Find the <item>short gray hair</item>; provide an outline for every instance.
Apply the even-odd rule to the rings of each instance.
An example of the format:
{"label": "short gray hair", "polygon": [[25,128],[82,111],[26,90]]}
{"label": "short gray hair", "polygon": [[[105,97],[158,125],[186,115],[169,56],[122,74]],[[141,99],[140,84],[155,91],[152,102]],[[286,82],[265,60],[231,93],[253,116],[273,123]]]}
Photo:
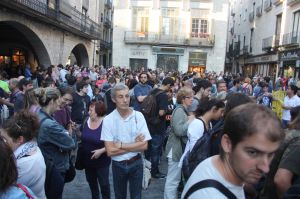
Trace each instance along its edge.
{"label": "short gray hair", "polygon": [[125,90],[125,89],[129,90],[129,88],[123,83],[117,83],[111,90],[111,98],[114,99],[115,99],[116,95],[116,92],[121,90]]}

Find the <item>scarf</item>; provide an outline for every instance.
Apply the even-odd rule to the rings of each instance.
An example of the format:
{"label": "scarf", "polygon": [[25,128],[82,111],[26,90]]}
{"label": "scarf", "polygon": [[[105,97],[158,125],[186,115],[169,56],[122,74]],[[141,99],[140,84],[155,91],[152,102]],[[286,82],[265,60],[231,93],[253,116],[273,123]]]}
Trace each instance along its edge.
{"label": "scarf", "polygon": [[14,152],[15,157],[17,160],[20,159],[25,156],[29,154],[37,149],[37,142],[35,141],[31,141],[27,142],[19,146]]}

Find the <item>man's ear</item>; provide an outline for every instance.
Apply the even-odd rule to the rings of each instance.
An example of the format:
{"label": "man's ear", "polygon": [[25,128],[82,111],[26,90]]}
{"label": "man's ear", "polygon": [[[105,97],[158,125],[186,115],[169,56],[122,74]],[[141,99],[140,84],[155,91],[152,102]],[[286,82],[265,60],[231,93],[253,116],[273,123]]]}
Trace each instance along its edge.
{"label": "man's ear", "polygon": [[222,147],[224,152],[227,153],[231,153],[232,151],[232,143],[228,135],[226,134],[225,133],[222,137],[221,142],[221,147]]}

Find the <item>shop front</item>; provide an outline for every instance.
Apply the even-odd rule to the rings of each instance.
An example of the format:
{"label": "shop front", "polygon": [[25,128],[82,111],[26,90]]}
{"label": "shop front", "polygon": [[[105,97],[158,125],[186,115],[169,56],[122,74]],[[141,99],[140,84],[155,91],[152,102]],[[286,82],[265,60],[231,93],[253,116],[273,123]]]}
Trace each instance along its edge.
{"label": "shop front", "polygon": [[205,73],[206,68],[207,54],[206,52],[190,52],[189,54],[188,71],[191,72],[196,72],[201,74]]}
{"label": "shop front", "polygon": [[164,71],[178,71],[179,67],[179,62],[180,57],[184,55],[184,50],[183,48],[167,47],[163,47],[153,46],[152,49],[152,53],[157,56],[156,63],[156,68],[158,68]]}
{"label": "shop front", "polygon": [[137,70],[141,70],[146,71],[148,67],[148,58],[147,60],[148,54],[148,50],[146,49],[132,48],[134,49],[130,49],[130,53],[129,64],[131,70],[133,71]]}
{"label": "shop front", "polygon": [[1,70],[5,70],[10,76],[17,76],[20,74],[22,74],[22,72],[24,69],[26,62],[27,57],[25,51],[20,49],[11,49],[7,51],[1,51],[0,54],[0,66]]}
{"label": "shop front", "polygon": [[270,55],[266,55],[251,57],[247,59],[245,59],[245,64],[243,68],[243,75],[246,76],[252,77],[255,75],[270,76],[268,77],[274,78],[276,77],[278,62],[278,56],[277,54],[274,54]]}
{"label": "shop front", "polygon": [[285,77],[289,77],[291,76],[296,78],[300,77],[300,49],[295,49],[297,50],[285,51],[280,53],[280,75]]}

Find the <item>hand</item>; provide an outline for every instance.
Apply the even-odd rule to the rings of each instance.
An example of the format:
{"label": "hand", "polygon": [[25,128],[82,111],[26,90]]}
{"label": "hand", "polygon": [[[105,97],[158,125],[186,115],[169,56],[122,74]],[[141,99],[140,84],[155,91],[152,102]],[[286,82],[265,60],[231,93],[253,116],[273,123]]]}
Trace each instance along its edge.
{"label": "hand", "polygon": [[143,142],[145,138],[146,137],[142,134],[138,134],[136,138],[135,137],[135,142]]}
{"label": "hand", "polygon": [[91,159],[98,159],[104,152],[104,150],[103,149],[99,149],[97,150],[92,151],[90,152],[94,154],[92,156]]}
{"label": "hand", "polygon": [[119,149],[121,148],[121,142],[114,142],[114,146]]}

